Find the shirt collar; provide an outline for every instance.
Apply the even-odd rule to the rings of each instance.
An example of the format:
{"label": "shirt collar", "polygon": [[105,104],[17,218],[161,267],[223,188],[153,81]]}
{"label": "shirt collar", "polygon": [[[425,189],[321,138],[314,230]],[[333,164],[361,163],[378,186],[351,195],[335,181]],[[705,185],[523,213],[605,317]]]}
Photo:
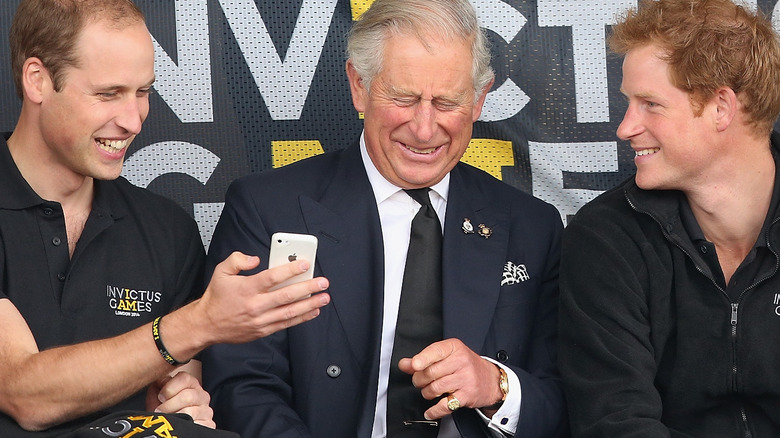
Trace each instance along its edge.
{"label": "shirt collar", "polygon": [[[362,160],[365,168],[376,199],[376,203],[380,204],[396,193],[403,189],[391,183],[381,175],[368,154],[365,139],[365,131],[360,136],[360,148]],[[441,181],[431,187],[432,191],[446,202],[448,198],[449,185],[450,179],[450,173],[448,172]]]}
{"label": "shirt collar", "polygon": [[45,202],[32,188],[22,176],[12,157],[6,141],[10,136],[10,133],[2,133],[0,140],[0,174],[3,175],[0,187],[0,208],[13,209],[23,209],[39,205]]}

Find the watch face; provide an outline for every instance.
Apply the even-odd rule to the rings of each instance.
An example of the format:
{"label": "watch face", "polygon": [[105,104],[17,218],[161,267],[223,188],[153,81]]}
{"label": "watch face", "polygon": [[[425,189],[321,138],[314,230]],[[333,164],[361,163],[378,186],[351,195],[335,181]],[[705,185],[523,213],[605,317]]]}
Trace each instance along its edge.
{"label": "watch face", "polygon": [[499,382],[500,388],[503,393],[502,401],[504,401],[505,400],[509,390],[508,379],[506,373],[503,369],[499,368],[500,374],[500,378]]}

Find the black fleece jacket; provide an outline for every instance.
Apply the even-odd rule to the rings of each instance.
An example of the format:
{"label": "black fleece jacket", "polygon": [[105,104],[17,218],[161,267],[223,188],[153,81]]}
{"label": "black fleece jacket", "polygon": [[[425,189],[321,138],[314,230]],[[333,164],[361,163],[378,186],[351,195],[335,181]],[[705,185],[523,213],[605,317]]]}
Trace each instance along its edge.
{"label": "black fleece jacket", "polygon": [[[681,219],[680,206],[685,197],[678,191],[648,191],[638,188],[632,178],[583,207],[567,227],[564,234],[560,278],[561,293],[559,362],[568,401],[573,435],[580,437],[780,437],[780,276],[778,272],[778,253],[780,249],[780,212],[771,208],[758,242],[760,248],[750,270],[756,277],[737,286],[742,290],[730,298],[702,256],[703,247],[693,243]],[[778,136],[772,135],[772,147],[778,167]],[[775,198],[780,190],[776,171]]]}

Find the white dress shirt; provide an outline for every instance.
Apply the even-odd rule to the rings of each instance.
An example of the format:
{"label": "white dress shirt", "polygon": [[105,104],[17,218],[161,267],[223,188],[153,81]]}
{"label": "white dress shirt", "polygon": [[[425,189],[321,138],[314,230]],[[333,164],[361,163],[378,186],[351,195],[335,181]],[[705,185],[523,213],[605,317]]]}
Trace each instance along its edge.
{"label": "white dress shirt", "polygon": [[[410,236],[411,222],[421,206],[401,189],[387,181],[376,168],[367,153],[364,136],[361,134],[360,143],[362,159],[376,199],[382,229],[384,252],[384,303],[381,342],[379,377],[376,407],[373,425],[372,438],[384,438],[386,434],[386,425],[387,389],[396,322],[399,306],[402,282]],[[506,400],[496,414],[490,419],[477,410],[495,437],[503,437],[507,434],[514,435],[519,417],[521,397],[521,391],[519,379],[511,369],[486,357],[489,360],[504,369],[508,376],[510,390]],[[439,183],[431,187],[430,198],[443,230],[446,210],[450,176],[448,173]],[[460,437],[451,416],[446,416],[440,422],[439,438],[455,438]]]}

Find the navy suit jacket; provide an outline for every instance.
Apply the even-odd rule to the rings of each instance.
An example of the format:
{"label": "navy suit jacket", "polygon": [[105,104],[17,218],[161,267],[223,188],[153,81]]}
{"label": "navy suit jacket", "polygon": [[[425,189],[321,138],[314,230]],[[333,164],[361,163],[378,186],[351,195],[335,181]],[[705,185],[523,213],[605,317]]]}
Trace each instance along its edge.
{"label": "navy suit jacket", "polygon": [[[383,305],[383,242],[376,202],[361,159],[358,144],[348,149],[314,157],[282,168],[244,177],[233,183],[226,194],[226,204],[210,245],[209,269],[236,250],[261,257],[261,268],[266,268],[271,234],[279,231],[317,235],[319,243],[314,275],[328,277],[332,301],[316,319],[247,344],[214,346],[203,353],[204,385],[210,393],[218,427],[240,432],[244,438],[275,437],[370,438],[376,401]],[[492,357],[511,367],[520,379],[523,398],[517,436],[530,437],[555,436],[563,429],[565,408],[556,363],[559,243],[563,226],[556,208],[505,184],[479,170],[460,162],[452,171],[443,237],[443,322],[444,338],[458,338],[480,355]],[[464,437],[489,437],[485,425],[473,409],[460,409],[454,414],[458,429]],[[506,262],[525,266],[529,278],[516,284],[500,286]],[[465,217],[475,226],[483,223],[494,230],[489,238],[462,232]]]}

